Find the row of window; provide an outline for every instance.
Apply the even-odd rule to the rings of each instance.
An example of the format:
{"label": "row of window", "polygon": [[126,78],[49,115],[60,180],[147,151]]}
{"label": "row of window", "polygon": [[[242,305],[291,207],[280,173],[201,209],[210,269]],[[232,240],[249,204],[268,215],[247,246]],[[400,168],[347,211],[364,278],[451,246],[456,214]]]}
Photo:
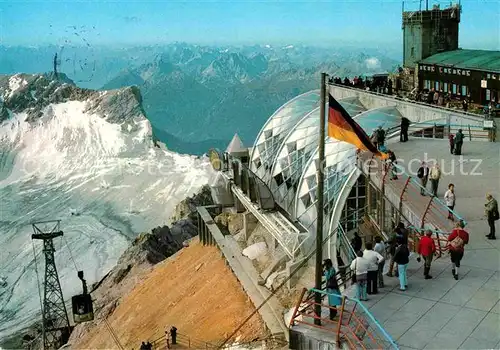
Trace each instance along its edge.
{"label": "row of window", "polygon": [[454,95],[460,95],[465,96],[468,94],[469,90],[468,86],[445,82],[427,80],[423,80],[423,88],[425,89],[429,89],[429,90],[433,88],[437,91],[440,91],[446,93],[450,93]]}

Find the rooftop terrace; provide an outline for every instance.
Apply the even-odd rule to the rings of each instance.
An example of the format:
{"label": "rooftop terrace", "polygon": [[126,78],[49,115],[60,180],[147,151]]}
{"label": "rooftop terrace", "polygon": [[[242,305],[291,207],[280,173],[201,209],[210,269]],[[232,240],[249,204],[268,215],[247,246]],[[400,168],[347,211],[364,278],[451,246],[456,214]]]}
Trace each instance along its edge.
{"label": "rooftop terrace", "polygon": [[496,199],[500,198],[500,143],[464,142],[463,157],[453,156],[449,153],[448,143],[444,140],[411,139],[406,143],[395,143],[390,146],[407,170],[414,173],[417,169],[407,169],[411,159],[437,159],[442,165],[444,173],[439,185],[438,195],[442,198],[448,183],[455,183],[457,202],[455,209],[468,223],[466,229],[470,235],[470,242],[466,249],[460,272],[460,278],[456,282],[451,273],[451,264],[447,254],[433,262],[431,269],[432,280],[425,280],[423,274],[423,263],[416,262],[415,257],[411,259],[408,271],[409,288],[405,292],[399,291],[397,278],[385,277],[386,287],[381,289],[378,295],[372,295],[366,305],[402,349],[483,349],[500,348],[500,240],[488,240],[485,236],[488,232],[488,226],[484,217],[485,193],[490,192]]}

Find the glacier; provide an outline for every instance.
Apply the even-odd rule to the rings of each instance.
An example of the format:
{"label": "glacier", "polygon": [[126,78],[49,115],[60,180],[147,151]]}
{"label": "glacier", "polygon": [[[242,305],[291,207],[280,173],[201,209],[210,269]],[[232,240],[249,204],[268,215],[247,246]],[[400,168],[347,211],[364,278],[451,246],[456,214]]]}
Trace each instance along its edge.
{"label": "glacier", "polygon": [[[40,320],[40,298],[37,284],[43,281],[44,263],[41,241],[31,241],[32,221],[60,219],[64,237],[55,239],[55,257],[65,299],[81,292],[81,283],[77,277],[77,270],[83,270],[89,285],[99,280],[114,266],[122,253],[137,234],[167,223],[172,212],[177,203],[213,179],[213,171],[207,158],[175,154],[163,148],[152,147],[150,122],[144,117],[129,120],[127,127],[88,108],[88,101],[68,101],[60,103],[50,103],[42,109],[39,118],[29,120],[25,112],[9,112],[9,118],[0,124],[0,243],[2,250],[0,257],[0,276],[3,282],[0,286],[0,338],[5,337]],[[10,97],[15,90],[24,87],[18,78],[4,97]]]}

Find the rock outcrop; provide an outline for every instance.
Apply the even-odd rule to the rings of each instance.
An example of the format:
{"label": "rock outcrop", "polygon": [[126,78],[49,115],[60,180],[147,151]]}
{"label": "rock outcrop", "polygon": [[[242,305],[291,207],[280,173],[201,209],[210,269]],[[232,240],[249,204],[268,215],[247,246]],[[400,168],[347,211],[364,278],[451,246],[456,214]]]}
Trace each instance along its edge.
{"label": "rock outcrop", "polygon": [[33,122],[42,117],[44,109],[51,104],[63,103],[69,101],[83,101],[88,102],[86,113],[95,113],[100,115],[109,122],[119,124],[129,132],[137,130],[137,120],[144,120],[145,113],[142,106],[142,95],[136,86],[107,91],[90,90],[78,87],[63,74],[59,74],[57,80],[50,74],[17,74],[15,75],[0,75],[0,123],[8,118],[13,113],[26,112],[26,121]]}

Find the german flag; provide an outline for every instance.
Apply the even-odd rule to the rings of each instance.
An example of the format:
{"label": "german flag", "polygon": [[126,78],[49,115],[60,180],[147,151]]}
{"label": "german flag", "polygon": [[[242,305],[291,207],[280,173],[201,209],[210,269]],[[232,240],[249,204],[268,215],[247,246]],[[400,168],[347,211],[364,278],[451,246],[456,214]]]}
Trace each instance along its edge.
{"label": "german flag", "polygon": [[388,157],[385,153],[380,152],[371,141],[367,134],[364,131],[351,117],[345,109],[329,94],[328,132],[328,136],[354,145],[361,150],[369,151],[384,159]]}

